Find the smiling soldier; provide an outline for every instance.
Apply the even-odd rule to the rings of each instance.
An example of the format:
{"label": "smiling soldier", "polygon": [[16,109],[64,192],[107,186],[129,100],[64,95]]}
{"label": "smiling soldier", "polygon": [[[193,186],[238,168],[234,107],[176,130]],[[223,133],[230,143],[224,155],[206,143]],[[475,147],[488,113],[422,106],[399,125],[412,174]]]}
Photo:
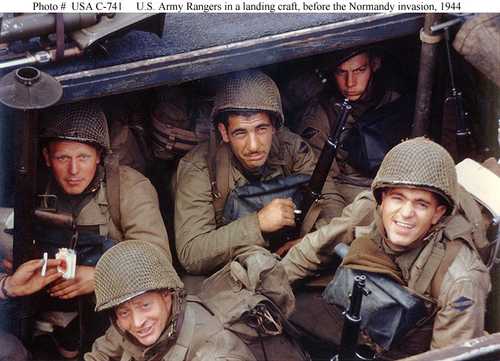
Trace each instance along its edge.
{"label": "smiling soldier", "polygon": [[197,297],[186,296],[182,283],[169,260],[162,256],[157,247],[142,241],[127,241],[114,246],[102,256],[96,267],[96,311],[110,310],[112,324],[104,336],[100,337],[94,344],[91,352],[85,354],[84,361],[107,361],[111,360],[144,361],[210,361],[223,360],[254,361],[254,358],[246,346],[237,336],[226,330]]}
{"label": "smiling soldier", "polygon": [[424,325],[417,326],[402,344],[399,351],[407,354],[422,352],[430,348],[440,348],[484,335],[485,308],[487,296],[491,286],[488,270],[482,261],[472,240],[470,223],[455,211],[459,203],[459,192],[453,159],[445,149],[436,143],[421,137],[401,143],[391,150],[386,156],[373,182],[372,189],[378,205],[371,233],[355,239],[343,263],[344,267],[365,271],[385,274],[420,295],[435,302],[437,313]]}

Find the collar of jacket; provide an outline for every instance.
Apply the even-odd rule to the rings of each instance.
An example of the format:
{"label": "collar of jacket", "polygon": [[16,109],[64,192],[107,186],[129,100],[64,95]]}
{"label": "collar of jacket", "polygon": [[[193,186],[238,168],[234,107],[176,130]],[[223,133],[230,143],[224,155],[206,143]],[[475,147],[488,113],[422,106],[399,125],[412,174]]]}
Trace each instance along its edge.
{"label": "collar of jacket", "polygon": [[173,299],[172,314],[167,326],[155,344],[148,347],[146,347],[140,344],[129,334],[121,330],[117,324],[114,316],[111,320],[113,325],[123,337],[123,348],[136,360],[152,360],[161,359],[175,343],[182,327],[186,303],[186,294],[184,290],[175,290],[173,293]]}

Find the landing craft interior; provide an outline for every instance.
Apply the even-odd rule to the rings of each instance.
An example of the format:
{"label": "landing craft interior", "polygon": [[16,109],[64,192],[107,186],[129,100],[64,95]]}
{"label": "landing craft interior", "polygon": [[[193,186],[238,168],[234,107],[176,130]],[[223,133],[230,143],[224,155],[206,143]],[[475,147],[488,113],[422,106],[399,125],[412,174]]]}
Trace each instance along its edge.
{"label": "landing craft interior", "polygon": [[[156,32],[137,30],[121,33],[89,49],[79,56],[47,64],[33,64],[39,69],[51,75],[62,84],[63,92],[61,104],[96,98],[104,107],[108,117],[118,117],[128,111],[142,111],[139,127],[145,140],[139,147],[146,147],[145,172],[157,189],[164,217],[172,240],[173,199],[170,190],[171,178],[174,173],[178,158],[155,157],[153,128],[150,117],[156,90],[167,85],[181,87],[191,96],[206,100],[206,104],[210,104],[218,78],[229,72],[258,67],[276,80],[282,94],[286,123],[292,129],[297,127],[301,113],[312,98],[331,85],[328,70],[329,61],[337,50],[359,46],[373,45],[380,49],[384,60],[382,71],[395,74],[400,88],[413,94],[417,89],[421,46],[419,32],[424,23],[424,14],[374,14],[352,13],[311,14],[164,14],[157,19]],[[472,126],[473,144],[468,150],[468,156],[480,161],[492,156],[498,159],[500,151],[497,139],[500,114],[500,94],[497,86],[454,52],[454,62],[457,86],[464,92],[465,104]],[[19,113],[0,104],[0,207],[15,207],[15,153],[11,149],[20,149]],[[453,156],[457,153],[453,126],[443,120],[442,105],[450,86],[448,67],[443,45],[439,50],[430,109],[429,135],[447,145]],[[496,282],[491,297],[487,327],[490,332],[500,332],[499,288]],[[36,52],[39,39],[15,42],[0,55],[0,65],[6,53]],[[35,342],[33,352],[34,360],[42,361],[55,360],[54,352]],[[13,69],[7,68],[0,71],[1,77]],[[495,275],[499,278],[498,266]]]}

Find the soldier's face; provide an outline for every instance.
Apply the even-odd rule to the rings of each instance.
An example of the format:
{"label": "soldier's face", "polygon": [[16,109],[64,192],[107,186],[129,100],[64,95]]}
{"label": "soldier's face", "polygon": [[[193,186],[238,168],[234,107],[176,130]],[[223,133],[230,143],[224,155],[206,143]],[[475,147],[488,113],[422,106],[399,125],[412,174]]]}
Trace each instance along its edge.
{"label": "soldier's face", "polygon": [[335,76],[337,87],[344,97],[351,101],[356,101],[362,96],[367,89],[374,72],[380,67],[380,58],[374,58],[371,60],[367,53],[361,53],[349,59],[337,67],[335,71]]}
{"label": "soldier's face", "polygon": [[56,181],[65,192],[70,195],[77,195],[82,193],[92,181],[96,173],[97,167],[100,162],[100,155],[96,148],[87,144],[71,141],[57,141],[49,143],[48,147],[43,149],[43,155],[47,166],[51,168]]}
{"label": "soldier's face", "polygon": [[389,188],[383,192],[381,205],[382,219],[386,234],[389,247],[396,251],[402,251],[417,247],[422,239],[428,232],[433,225],[437,224],[446,211],[446,206],[439,203],[438,199],[432,192],[419,189],[401,187],[399,188]]}
{"label": "soldier's face", "polygon": [[229,143],[233,153],[240,162],[243,167],[248,170],[255,170],[264,165],[267,160],[271,148],[273,135],[275,131],[271,118],[266,112],[259,112],[248,116],[242,115],[229,115],[227,128],[220,122],[218,126],[221,135],[224,142]]}
{"label": "soldier's face", "polygon": [[115,308],[116,321],[119,328],[123,331],[127,332],[137,340],[142,346],[151,346],[157,341],[165,329],[170,318],[172,306],[172,295],[168,292],[164,292],[152,291],[138,296],[120,305]]}

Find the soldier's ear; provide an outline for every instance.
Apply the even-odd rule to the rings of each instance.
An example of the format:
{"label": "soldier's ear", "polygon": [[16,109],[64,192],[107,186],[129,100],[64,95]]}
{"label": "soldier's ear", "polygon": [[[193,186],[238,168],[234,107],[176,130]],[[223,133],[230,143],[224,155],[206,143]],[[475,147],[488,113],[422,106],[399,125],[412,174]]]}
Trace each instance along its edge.
{"label": "soldier's ear", "polygon": [[221,135],[223,141],[227,143],[229,143],[229,138],[227,129],[225,125],[221,122],[219,122],[218,125],[218,129]]}
{"label": "soldier's ear", "polygon": [[46,146],[42,149],[42,153],[47,167],[51,167],[50,161],[50,157],[49,152]]}
{"label": "soldier's ear", "polygon": [[433,217],[432,218],[432,223],[433,225],[437,224],[447,211],[447,206],[442,204],[438,206],[437,205],[436,211]]}
{"label": "soldier's ear", "polygon": [[370,61],[373,73],[374,72],[376,72],[381,66],[381,58],[378,56],[373,56],[371,60]]}

